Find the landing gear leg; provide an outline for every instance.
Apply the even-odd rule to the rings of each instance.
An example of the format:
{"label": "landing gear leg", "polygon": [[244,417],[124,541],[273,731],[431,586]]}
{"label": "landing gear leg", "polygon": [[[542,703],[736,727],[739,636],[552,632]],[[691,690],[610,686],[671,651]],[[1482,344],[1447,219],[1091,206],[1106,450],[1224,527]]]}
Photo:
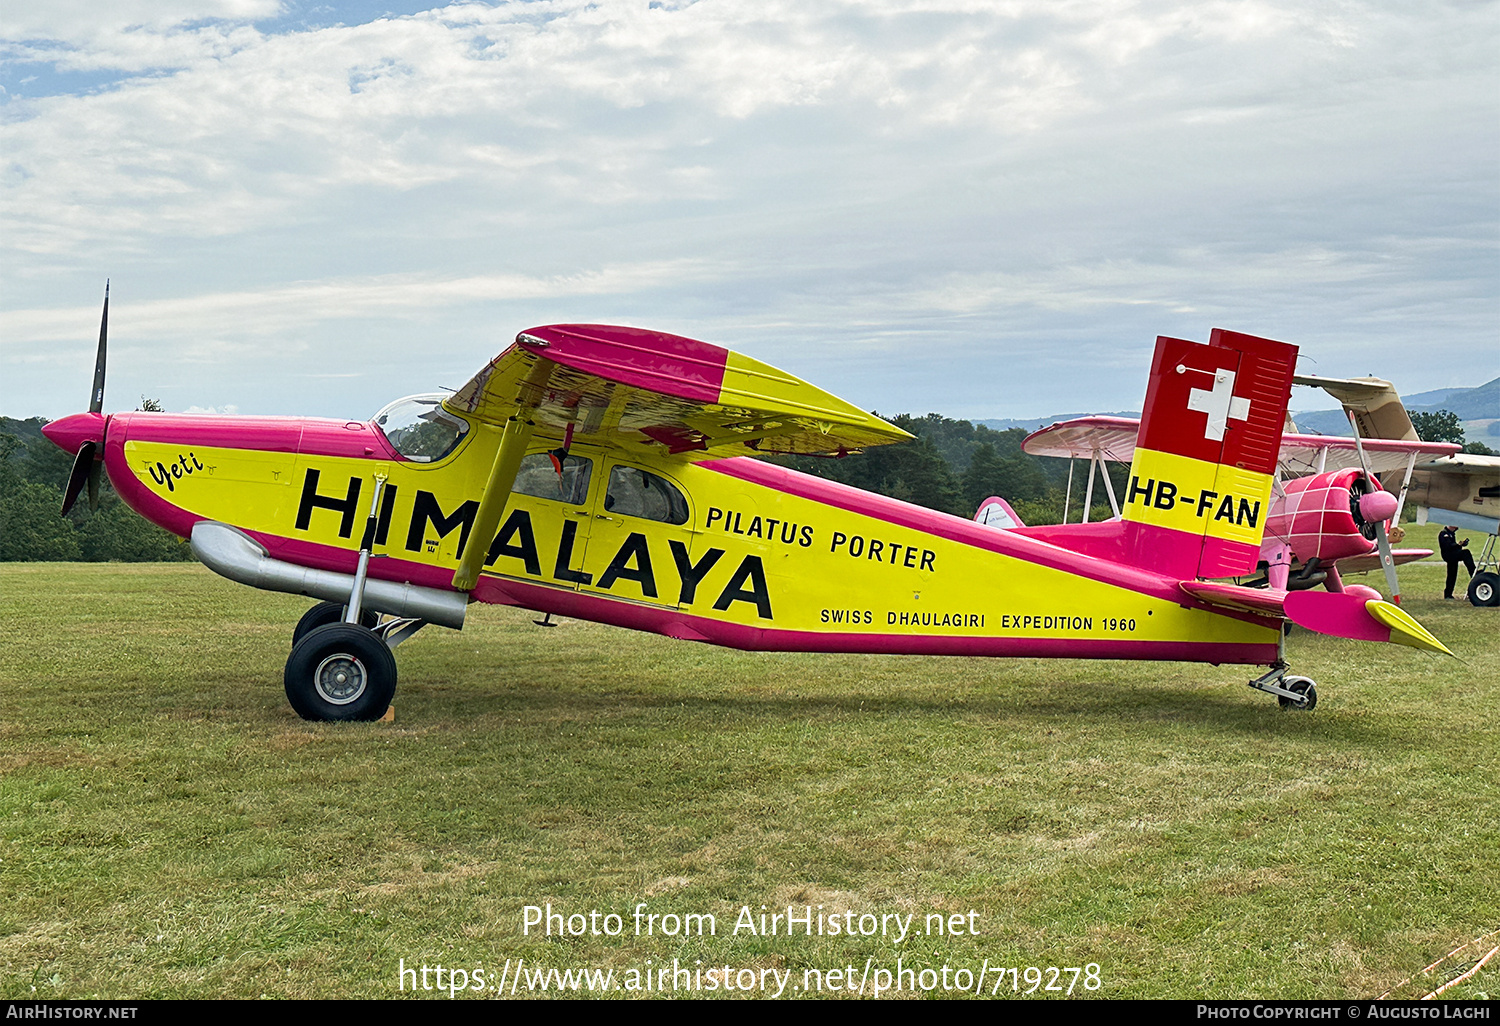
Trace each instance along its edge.
{"label": "landing gear leg", "polygon": [[1317,695],[1315,683],[1309,678],[1287,674],[1288,666],[1284,661],[1278,660],[1267,673],[1248,682],[1250,687],[1277,696],[1281,708],[1310,711],[1317,705]]}

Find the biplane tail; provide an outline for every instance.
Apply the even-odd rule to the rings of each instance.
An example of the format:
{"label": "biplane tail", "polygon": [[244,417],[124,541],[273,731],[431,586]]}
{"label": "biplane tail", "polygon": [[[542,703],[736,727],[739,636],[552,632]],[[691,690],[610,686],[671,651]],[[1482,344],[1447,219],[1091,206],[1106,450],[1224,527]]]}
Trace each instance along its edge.
{"label": "biplane tail", "polygon": [[1186,580],[1238,576],[1255,570],[1268,514],[1297,353],[1295,345],[1214,328],[1208,345],[1167,337],[1158,337],[1140,428],[1122,508],[1126,558],[1137,565]]}

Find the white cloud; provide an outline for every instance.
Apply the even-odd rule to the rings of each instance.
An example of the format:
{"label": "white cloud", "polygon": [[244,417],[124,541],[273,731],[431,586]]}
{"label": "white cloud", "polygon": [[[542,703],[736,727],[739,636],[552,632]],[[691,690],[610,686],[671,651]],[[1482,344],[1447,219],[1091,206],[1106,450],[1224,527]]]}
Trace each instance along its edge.
{"label": "white cloud", "polygon": [[[256,352],[348,354],[379,380],[404,331],[425,323],[441,338],[504,337],[539,319],[621,318],[687,330],[874,387],[881,407],[1033,412],[1051,384],[1006,397],[983,379],[1020,383],[1032,360],[1146,348],[1157,331],[1205,336],[1210,320],[1364,358],[1396,361],[1407,342],[1439,329],[1471,364],[1492,353],[1496,304],[1495,25],[1485,8],[1456,5],[1313,6],[1283,2],[817,2],[718,0],[657,6],[620,0],[457,5],[412,16],[304,31],[256,29],[275,4],[127,5],[96,24],[75,11],[3,22],[11,54],[52,57],[60,69],[116,69],[128,77],[99,91],[9,101],[4,122],[0,367],[36,367],[39,343],[87,338],[88,302],[106,273],[120,277],[132,331],[198,367],[214,361],[244,389],[259,381],[233,370]],[[974,364],[924,385],[899,364],[915,338],[933,358]],[[72,390],[28,373],[0,401],[71,402]],[[1139,388],[1083,367],[1070,382],[1073,393]],[[1454,384],[1426,365],[1406,368],[1423,388]],[[997,342],[1024,363],[1000,365]]]}
{"label": "white cloud", "polygon": [[[391,275],[368,278],[294,283],[271,289],[205,294],[132,303],[122,314],[117,302],[114,320],[117,330],[123,321],[134,336],[191,338],[239,333],[250,335],[277,334],[299,325],[359,317],[414,317],[445,306],[486,301],[571,297],[634,292],[711,274],[710,268],[681,261],[605,268],[549,278],[512,274],[443,278],[427,275]],[[77,341],[80,327],[99,317],[94,306],[57,309],[18,309],[6,314],[8,329],[35,341]]]}

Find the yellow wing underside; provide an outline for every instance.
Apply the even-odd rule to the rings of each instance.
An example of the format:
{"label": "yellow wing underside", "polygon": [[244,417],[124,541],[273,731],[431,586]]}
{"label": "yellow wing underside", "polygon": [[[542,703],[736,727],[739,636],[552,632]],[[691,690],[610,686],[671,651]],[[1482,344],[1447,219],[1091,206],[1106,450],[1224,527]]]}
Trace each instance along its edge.
{"label": "yellow wing underside", "polygon": [[573,439],[630,452],[677,456],[692,461],[771,453],[837,455],[909,439],[910,434],[796,377],[738,353],[722,350],[722,378],[716,389],[699,381],[651,389],[567,365],[567,353],[525,345],[523,341],[509,348],[442,404],[452,412],[498,426],[524,411],[537,437],[565,439],[571,426]]}

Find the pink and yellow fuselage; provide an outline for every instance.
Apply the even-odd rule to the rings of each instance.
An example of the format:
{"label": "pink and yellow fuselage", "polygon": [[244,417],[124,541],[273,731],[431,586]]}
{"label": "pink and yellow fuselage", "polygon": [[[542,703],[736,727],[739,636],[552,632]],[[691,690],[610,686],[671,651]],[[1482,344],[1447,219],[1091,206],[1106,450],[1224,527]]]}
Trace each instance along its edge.
{"label": "pink and yellow fuselage", "polygon": [[[745,457],[692,461],[574,443],[570,455],[592,461],[589,488],[576,504],[512,492],[494,538],[469,537],[498,445],[493,434],[471,430],[451,453],[431,464],[402,458],[372,422],[122,413],[108,419],[103,459],[116,491],[142,516],[185,538],[202,519],[230,524],[253,536],[275,560],[352,574],[377,472],[386,476],[370,577],[449,590],[465,547],[480,543],[491,548],[471,598],[744,649],[961,655],[1156,659],[1269,665],[1278,658],[1280,618],[1208,606],[1183,593],[1176,574],[1155,572],[1130,561],[1128,525],[1119,522],[1003,531]],[[687,504],[687,522],[674,525],[606,509],[605,487],[617,465],[647,471],[679,488]],[[58,423],[57,440],[105,427],[78,418]],[[538,434],[529,451],[542,454],[560,441]]]}

